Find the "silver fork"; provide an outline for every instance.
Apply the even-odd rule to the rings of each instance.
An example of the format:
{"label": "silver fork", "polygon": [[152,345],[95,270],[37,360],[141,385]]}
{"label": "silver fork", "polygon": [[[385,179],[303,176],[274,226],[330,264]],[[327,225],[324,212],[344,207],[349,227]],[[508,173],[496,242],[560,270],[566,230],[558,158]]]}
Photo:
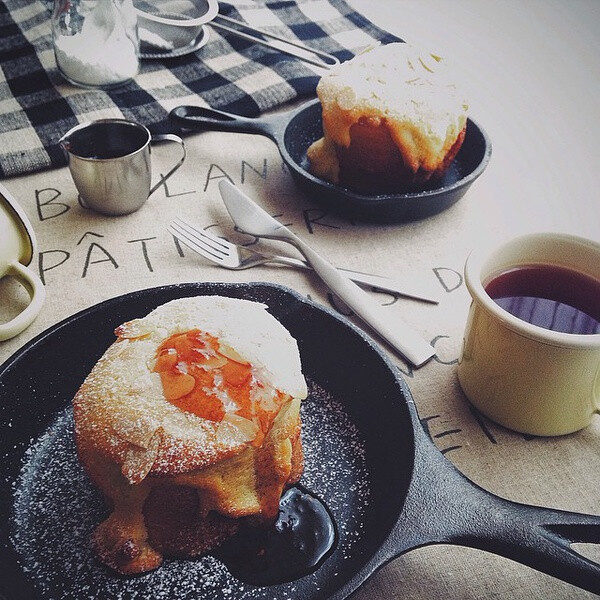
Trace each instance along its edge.
{"label": "silver fork", "polygon": [[[234,270],[241,270],[263,264],[276,263],[312,271],[312,268],[305,260],[260,251],[232,243],[205,230],[199,229],[178,216],[167,228],[172,235],[191,249],[210,261],[223,267]],[[346,269],[338,269],[344,272],[354,281],[365,287],[386,291],[437,304],[439,300],[433,288],[421,282],[407,281],[399,281],[382,276],[363,273]]]}

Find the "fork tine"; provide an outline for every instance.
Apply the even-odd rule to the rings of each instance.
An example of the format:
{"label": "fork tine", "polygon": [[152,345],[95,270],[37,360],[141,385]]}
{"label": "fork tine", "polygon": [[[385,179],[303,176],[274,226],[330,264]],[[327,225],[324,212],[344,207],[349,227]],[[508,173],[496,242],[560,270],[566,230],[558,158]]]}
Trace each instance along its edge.
{"label": "fork tine", "polygon": [[230,247],[226,242],[222,241],[217,237],[195,228],[194,226],[178,217],[173,221],[172,225],[179,230],[185,239],[189,241],[216,256],[231,256]]}
{"label": "fork tine", "polygon": [[[201,241],[209,246],[218,248],[224,252],[228,253],[232,245],[221,238],[204,230],[199,229],[187,221],[180,217],[176,217],[175,221],[195,239]],[[213,244],[207,244],[207,240]]]}
{"label": "fork tine", "polygon": [[168,230],[178,239],[193,250],[205,256],[221,262],[230,257],[229,246],[225,243],[221,243],[218,238],[204,234],[204,232],[198,230],[182,219],[177,218],[168,226]]}

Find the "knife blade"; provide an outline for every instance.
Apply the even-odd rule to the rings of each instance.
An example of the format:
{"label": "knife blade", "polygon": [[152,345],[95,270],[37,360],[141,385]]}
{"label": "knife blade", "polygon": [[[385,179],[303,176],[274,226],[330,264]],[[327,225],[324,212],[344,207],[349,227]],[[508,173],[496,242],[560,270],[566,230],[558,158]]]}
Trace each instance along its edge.
{"label": "knife blade", "polygon": [[384,291],[393,293],[434,304],[440,304],[439,294],[434,291],[432,284],[428,285],[423,279],[417,282],[407,280],[410,278],[400,279],[394,279],[384,276],[355,271],[340,267],[336,267],[341,271],[347,275],[354,281],[363,285],[368,285],[380,291]]}
{"label": "knife blade", "polygon": [[373,330],[415,367],[423,366],[435,353],[434,348],[417,332],[397,316],[380,305],[348,278],[316,252],[300,238],[268,214],[251,199],[230,182],[223,179],[219,184],[219,190],[225,205],[233,221],[240,230],[250,235],[287,242],[295,246],[332,291],[359,317]]}

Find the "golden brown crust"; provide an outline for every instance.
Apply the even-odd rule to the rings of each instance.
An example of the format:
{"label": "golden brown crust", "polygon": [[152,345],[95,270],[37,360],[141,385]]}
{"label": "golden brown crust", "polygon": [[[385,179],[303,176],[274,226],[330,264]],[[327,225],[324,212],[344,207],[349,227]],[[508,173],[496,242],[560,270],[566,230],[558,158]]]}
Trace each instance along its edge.
{"label": "golden brown crust", "polygon": [[138,482],[149,474],[172,475],[200,468],[219,461],[242,450],[245,444],[234,439],[227,443],[217,441],[218,424],[181,411],[164,400],[159,374],[151,372],[146,365],[154,353],[154,346],[147,350],[148,343],[144,340],[137,341],[123,340],[114,343],[97,363],[78,391],[73,401],[76,437],[83,437],[89,440],[99,452],[122,466],[123,472],[131,481]]}
{"label": "golden brown crust", "polygon": [[171,334],[197,328],[242,347],[256,366],[256,377],[290,396],[301,398],[306,397],[306,384],[301,374],[300,363],[296,342],[276,319],[266,312],[264,304],[215,296],[178,299],[161,306],[144,318],[128,322],[117,328],[118,339],[99,360],[78,391],[73,401],[75,416],[76,436],[86,438],[98,452],[121,465],[123,474],[132,482],[139,482],[149,475],[175,475],[203,468],[241,452],[248,442],[235,427],[220,427],[220,424],[181,410],[165,399],[159,373],[153,371],[152,365],[161,342]]}
{"label": "golden brown crust", "polygon": [[440,177],[447,171],[462,144],[467,118],[468,105],[455,83],[451,68],[441,57],[403,43],[394,43],[375,47],[332,69],[320,79],[317,90],[322,109],[323,137],[312,144],[307,152],[311,173],[320,178],[368,194],[401,192],[414,189]]}
{"label": "golden brown crust", "polygon": [[[282,491],[301,477],[303,461],[300,429],[300,400],[269,385],[268,370],[247,363],[252,370],[251,403],[272,415],[265,423],[261,436],[250,437],[238,424],[245,419],[230,412],[218,423],[183,410],[166,400],[159,373],[153,371],[154,356],[161,343],[171,332],[163,310],[157,322],[150,319],[127,323],[116,330],[120,337],[98,362],[74,398],[75,435],[79,458],[94,484],[101,490],[111,511],[107,519],[98,526],[92,537],[92,545],[99,559],[113,570],[126,575],[144,572],[160,566],[164,556],[193,557],[208,553],[238,529],[240,519],[250,519],[254,523],[270,522],[276,517]],[[288,333],[272,327],[273,343],[285,346],[280,354],[289,358],[292,375],[274,373],[275,379],[302,393],[306,382],[299,382],[299,357]],[[201,312],[191,298],[166,308],[167,316],[175,316],[180,323],[176,333],[186,332],[188,308],[197,318],[215,307],[203,298]],[[255,350],[254,356],[273,356],[271,348]],[[263,321],[262,331],[272,325],[271,320]],[[235,399],[227,397],[222,402],[231,404]],[[240,356],[230,349],[234,359]],[[254,349],[246,345],[251,355]]]}
{"label": "golden brown crust", "polygon": [[154,569],[162,564],[163,557],[192,558],[211,552],[239,529],[241,519],[249,519],[254,526],[272,522],[277,516],[279,501],[283,490],[299,480],[303,469],[303,459],[298,401],[291,401],[283,407],[261,448],[248,447],[238,455],[198,471],[171,477],[148,477],[138,484],[131,484],[121,473],[118,465],[92,449],[80,438],[78,449],[80,459],[91,479],[103,493],[112,512],[107,519],[96,528],[92,538],[93,549],[103,563],[120,574],[129,575]]}
{"label": "golden brown crust", "polygon": [[362,119],[350,127],[351,141],[349,147],[335,146],[339,164],[339,182],[353,189],[364,191],[374,191],[401,190],[422,185],[431,180],[435,181],[445,174],[461,147],[466,133],[466,124],[449,148],[443,159],[433,170],[415,161],[410,149],[407,151],[398,147],[393,139],[385,119],[378,121],[374,119]]}
{"label": "golden brown crust", "polygon": [[283,406],[262,446],[257,448],[248,446],[239,454],[202,469],[175,476],[150,476],[135,485],[125,478],[117,464],[95,449],[84,438],[78,437],[78,451],[80,459],[93,482],[103,493],[112,512],[93,534],[92,543],[95,553],[104,564],[124,575],[139,573],[154,569],[162,564],[163,556],[193,558],[211,551],[237,531],[240,519],[251,518],[253,524],[268,523],[277,517],[279,500],[284,489],[298,481],[302,473],[303,459],[300,430],[299,401],[291,400]]}
{"label": "golden brown crust", "polygon": [[214,511],[202,516],[201,504],[198,490],[191,487],[167,485],[160,485],[153,488],[144,506],[143,512],[148,532],[148,538],[150,545],[163,555],[175,558],[193,558],[201,556],[213,550],[238,531],[241,519],[226,517]]}

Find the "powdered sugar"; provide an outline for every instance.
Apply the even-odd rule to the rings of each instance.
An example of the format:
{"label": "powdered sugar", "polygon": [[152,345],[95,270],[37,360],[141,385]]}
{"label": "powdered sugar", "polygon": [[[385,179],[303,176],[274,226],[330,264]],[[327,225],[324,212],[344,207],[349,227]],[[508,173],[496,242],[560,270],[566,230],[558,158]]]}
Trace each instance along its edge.
{"label": "powdered sugar", "polygon": [[[135,26],[136,18],[131,0],[126,0],[117,3],[106,1],[91,3],[70,2],[71,7],[63,9],[73,18],[68,18],[57,11],[54,18],[54,46],[57,65],[68,80],[79,85],[94,87],[109,86],[122,83],[132,78],[137,74],[139,67],[138,49],[139,43]],[[83,20],[81,32],[67,30],[73,23]]]}
{"label": "powdered sugar", "polygon": [[[22,567],[45,598],[96,598],[111,599],[164,598],[229,599],[298,598],[298,586],[314,592],[335,575],[328,561],[316,572],[298,582],[267,588],[257,588],[242,583],[233,578],[222,563],[210,556],[197,561],[167,560],[160,569],[137,578],[127,579],[115,577],[95,561],[90,548],[89,537],[94,528],[104,517],[105,511],[101,497],[91,484],[78,461],[73,440],[73,417],[70,409],[60,414],[48,430],[28,449],[21,475],[15,486],[14,516],[12,524],[12,541],[22,560]],[[324,500],[334,516],[340,539],[336,555],[349,558],[362,530],[370,493],[370,483],[365,464],[365,450],[360,434],[340,403],[315,383],[309,382],[310,397],[304,402],[302,415],[305,470],[301,483]]]}

